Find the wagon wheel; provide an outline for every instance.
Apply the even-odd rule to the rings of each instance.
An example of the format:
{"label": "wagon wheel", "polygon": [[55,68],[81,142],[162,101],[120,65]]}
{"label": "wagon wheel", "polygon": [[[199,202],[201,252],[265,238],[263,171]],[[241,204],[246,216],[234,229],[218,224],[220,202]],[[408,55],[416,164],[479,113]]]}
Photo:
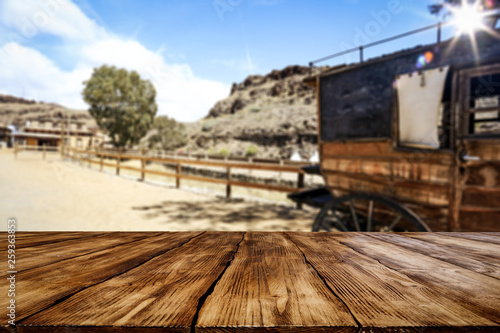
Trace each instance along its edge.
{"label": "wagon wheel", "polygon": [[335,199],[326,204],[317,215],[314,222],[312,231],[330,231],[335,228],[341,231],[368,231],[391,232],[420,231],[420,232],[431,231],[429,227],[412,211],[406,207],[388,198],[372,194],[358,193],[343,196]]}

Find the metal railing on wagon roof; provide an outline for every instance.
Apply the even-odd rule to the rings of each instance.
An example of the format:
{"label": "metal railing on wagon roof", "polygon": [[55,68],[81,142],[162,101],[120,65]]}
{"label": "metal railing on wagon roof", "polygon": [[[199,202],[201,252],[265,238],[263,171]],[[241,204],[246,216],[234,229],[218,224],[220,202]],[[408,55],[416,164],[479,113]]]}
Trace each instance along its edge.
{"label": "metal railing on wagon roof", "polygon": [[[320,58],[313,61],[309,62],[309,65],[312,69],[316,63],[322,62],[331,59],[354,52],[359,51],[360,63],[363,63],[364,59],[364,50],[371,47],[383,44],[415,34],[423,32],[429,30],[437,28],[437,44],[441,44],[441,32],[443,27],[448,26],[453,24],[453,21],[449,21],[447,22],[439,22],[436,24],[431,25],[407,32],[391,37],[370,43],[349,49]],[[496,9],[485,13],[484,17],[489,17],[493,16],[498,18],[500,15],[500,9]]]}

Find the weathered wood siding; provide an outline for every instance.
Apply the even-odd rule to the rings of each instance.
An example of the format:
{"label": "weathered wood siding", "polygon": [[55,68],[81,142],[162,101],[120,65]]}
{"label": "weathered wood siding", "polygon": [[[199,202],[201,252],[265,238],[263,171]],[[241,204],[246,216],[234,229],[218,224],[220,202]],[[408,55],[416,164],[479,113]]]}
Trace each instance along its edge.
{"label": "weathered wood siding", "polygon": [[448,214],[453,183],[453,154],[449,152],[394,151],[389,140],[380,142],[322,143],[321,148],[321,171],[327,185],[332,192],[336,196],[354,192],[363,192],[374,193],[394,198],[399,202],[405,204],[422,218],[433,231],[445,231],[449,229]]}
{"label": "weathered wood siding", "polygon": [[475,141],[466,141],[466,150],[469,155],[481,157],[481,161],[468,162],[460,168],[461,178],[459,185],[460,196],[459,211],[459,216],[460,228],[464,231],[496,231],[500,230],[500,140],[480,140]]}

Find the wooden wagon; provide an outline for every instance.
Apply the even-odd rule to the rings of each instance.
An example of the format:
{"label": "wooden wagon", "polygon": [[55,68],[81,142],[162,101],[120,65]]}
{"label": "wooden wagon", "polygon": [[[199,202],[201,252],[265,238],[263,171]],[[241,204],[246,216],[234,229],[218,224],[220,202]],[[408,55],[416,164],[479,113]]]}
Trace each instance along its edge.
{"label": "wooden wagon", "polygon": [[320,171],[334,200],[324,205],[314,223],[313,230],[329,230],[333,227],[340,230],[397,231],[500,231],[500,29],[462,35],[445,42],[422,46],[352,65],[333,68],[316,76],[306,79],[306,83],[315,86],[317,91],[318,135],[320,158]]}

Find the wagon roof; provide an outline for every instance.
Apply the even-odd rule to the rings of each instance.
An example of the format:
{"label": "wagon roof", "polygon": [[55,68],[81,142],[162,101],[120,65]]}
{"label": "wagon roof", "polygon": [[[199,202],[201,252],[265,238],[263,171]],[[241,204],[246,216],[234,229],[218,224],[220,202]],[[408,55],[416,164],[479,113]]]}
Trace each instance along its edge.
{"label": "wagon roof", "polygon": [[[410,54],[419,53],[434,47],[438,47],[442,50],[455,45],[457,39],[462,40],[466,38],[471,38],[467,35],[464,35],[458,38],[454,38],[438,43],[434,43],[423,45],[418,45],[414,47],[401,50],[388,54],[384,54],[380,56],[372,58],[366,61],[360,63],[342,64],[328,69],[316,75],[307,77],[302,81],[306,84],[312,86],[316,86],[316,79],[319,78],[357,69],[367,66],[392,60],[400,57],[404,57]],[[489,38],[500,39],[500,29],[496,29],[492,32],[478,32],[475,39],[479,40]]]}

